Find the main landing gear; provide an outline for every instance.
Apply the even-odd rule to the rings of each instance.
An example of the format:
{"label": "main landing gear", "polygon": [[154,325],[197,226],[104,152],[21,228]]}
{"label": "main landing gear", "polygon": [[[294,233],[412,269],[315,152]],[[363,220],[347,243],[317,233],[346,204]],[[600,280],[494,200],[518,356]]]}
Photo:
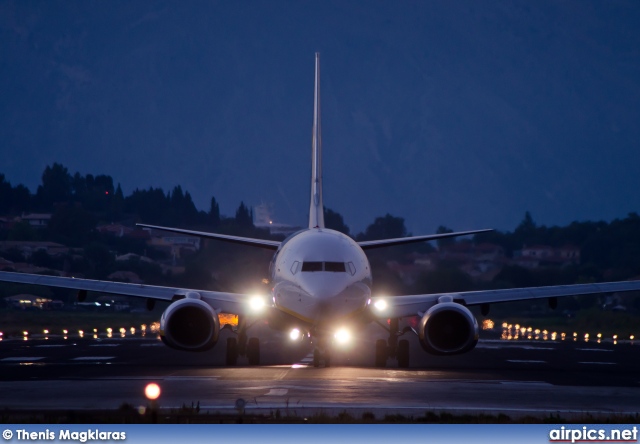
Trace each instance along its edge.
{"label": "main landing gear", "polygon": [[238,326],[237,333],[237,337],[231,337],[227,339],[226,358],[226,366],[233,366],[237,365],[238,356],[247,356],[248,364],[253,366],[260,364],[260,343],[257,337],[248,338],[247,333],[249,326],[247,326],[245,321],[241,319]]}
{"label": "main landing gear", "polygon": [[409,341],[405,339],[397,341],[399,337],[410,330],[409,326],[402,331],[399,331],[399,322],[398,318],[391,318],[389,327],[379,324],[389,331],[389,336],[388,340],[378,339],[375,346],[375,366],[382,368],[386,367],[388,359],[396,358],[399,368],[408,368],[410,360]]}
{"label": "main landing gear", "polygon": [[319,367],[322,363],[326,369],[331,366],[331,357],[329,348],[323,351],[316,347],[313,353],[313,367]]}

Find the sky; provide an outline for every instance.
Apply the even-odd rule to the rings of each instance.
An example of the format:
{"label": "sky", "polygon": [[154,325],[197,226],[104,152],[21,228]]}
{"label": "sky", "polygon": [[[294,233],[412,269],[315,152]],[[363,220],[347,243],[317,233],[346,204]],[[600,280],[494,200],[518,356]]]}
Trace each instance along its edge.
{"label": "sky", "polygon": [[320,51],[325,206],[341,213],[353,232],[362,231],[377,217],[387,213],[404,218],[411,234],[429,234],[442,224],[457,230],[488,228],[513,230],[529,210],[537,224],[563,225],[575,220],[611,220],[640,209],[640,4],[636,1],[455,1],[201,1],[36,1],[0,0],[0,170],[14,186],[20,182],[35,191],[45,167],[59,161],[73,173],[111,175],[127,194],[137,188],[180,186],[191,193],[199,209],[208,210],[211,195],[218,199],[222,214],[233,215],[241,200],[250,205],[271,204],[274,222],[306,226],[309,202],[314,53]]}

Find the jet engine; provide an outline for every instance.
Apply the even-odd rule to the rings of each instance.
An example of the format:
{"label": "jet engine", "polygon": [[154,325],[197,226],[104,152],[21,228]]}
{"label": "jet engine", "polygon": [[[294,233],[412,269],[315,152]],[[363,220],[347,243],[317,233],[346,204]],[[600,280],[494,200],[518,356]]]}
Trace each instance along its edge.
{"label": "jet engine", "polygon": [[217,343],[220,327],[218,316],[211,306],[201,300],[187,296],[187,298],[176,301],[169,306],[162,315],[160,322],[160,329],[162,341],[168,346],[175,349],[189,351],[205,351],[211,349]]}
{"label": "jet engine", "polygon": [[437,355],[451,355],[464,353],[473,349],[477,344],[479,332],[477,321],[471,312],[463,305],[449,301],[438,303],[430,308],[423,316],[419,324],[418,335],[422,348],[429,353]]}

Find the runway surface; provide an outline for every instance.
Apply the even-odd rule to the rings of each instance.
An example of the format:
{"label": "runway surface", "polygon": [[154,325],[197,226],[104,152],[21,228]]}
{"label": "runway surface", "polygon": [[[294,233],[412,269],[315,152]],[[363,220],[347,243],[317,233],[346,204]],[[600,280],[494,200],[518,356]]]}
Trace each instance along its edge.
{"label": "runway surface", "polygon": [[372,368],[375,337],[359,340],[348,349],[334,351],[330,368],[310,367],[312,346],[309,342],[293,345],[276,333],[260,330],[262,365],[250,368],[241,357],[238,367],[224,367],[226,332],[222,332],[220,343],[211,351],[203,353],[180,352],[167,348],[154,336],[81,338],[77,336],[22,339],[6,339],[0,342],[0,409],[112,409],[127,403],[133,406],[149,404],[142,392],[148,382],[157,382],[162,390],[160,408],[177,408],[199,403],[202,412],[234,412],[237,399],[245,399],[247,411],[279,411],[299,415],[314,412],[338,413],[346,410],[353,413],[420,415],[427,411],[459,413],[503,413],[513,417],[528,415],[590,415],[633,414],[640,412],[640,344],[585,341],[509,341],[483,338],[473,352],[453,357],[433,357],[423,352],[415,337],[411,338],[411,368],[399,370],[392,360],[386,369]]}

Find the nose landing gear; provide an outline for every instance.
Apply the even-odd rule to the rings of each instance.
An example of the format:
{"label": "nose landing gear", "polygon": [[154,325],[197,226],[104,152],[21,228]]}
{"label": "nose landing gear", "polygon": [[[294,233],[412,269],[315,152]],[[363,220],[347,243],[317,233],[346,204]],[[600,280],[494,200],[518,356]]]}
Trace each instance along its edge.
{"label": "nose landing gear", "polygon": [[331,340],[325,338],[321,338],[316,341],[314,348],[313,357],[313,367],[319,367],[323,364],[325,368],[331,367]]}

